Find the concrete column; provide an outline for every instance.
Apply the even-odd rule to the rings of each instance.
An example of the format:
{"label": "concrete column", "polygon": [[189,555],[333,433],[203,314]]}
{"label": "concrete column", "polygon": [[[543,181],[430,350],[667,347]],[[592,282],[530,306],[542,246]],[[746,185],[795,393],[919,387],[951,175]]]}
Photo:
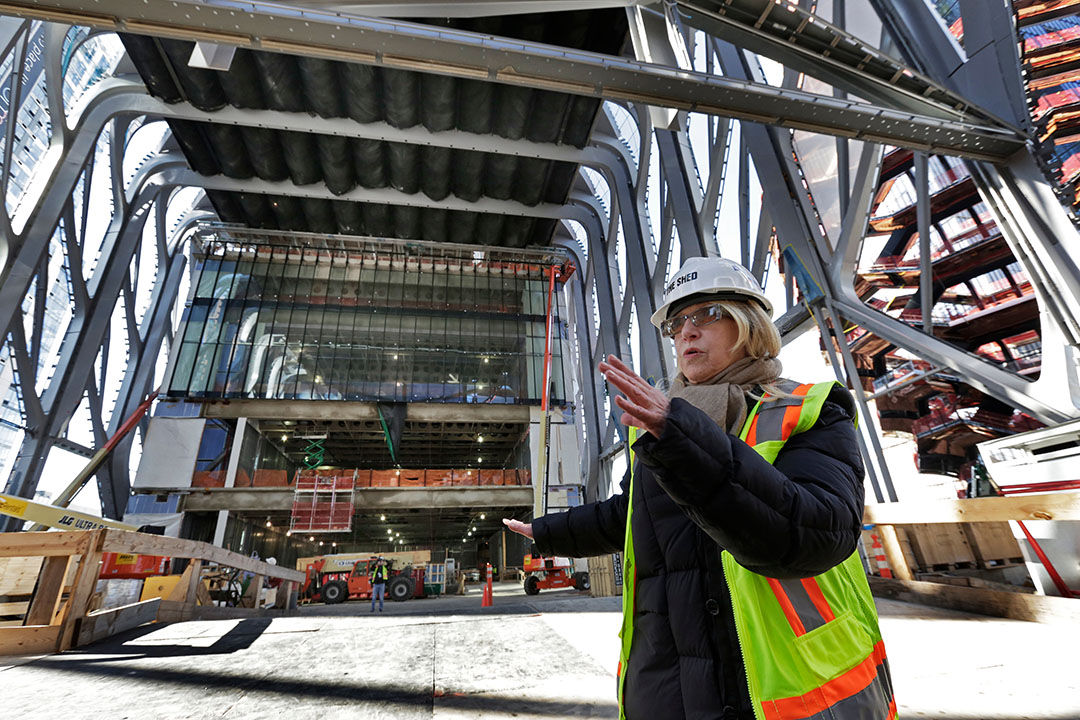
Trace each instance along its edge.
{"label": "concrete column", "polygon": [[[224,488],[235,488],[235,482],[248,419],[243,417],[237,420],[227,470]],[[213,541],[213,544],[219,547],[223,546],[225,532],[229,512],[225,510],[219,510]]]}

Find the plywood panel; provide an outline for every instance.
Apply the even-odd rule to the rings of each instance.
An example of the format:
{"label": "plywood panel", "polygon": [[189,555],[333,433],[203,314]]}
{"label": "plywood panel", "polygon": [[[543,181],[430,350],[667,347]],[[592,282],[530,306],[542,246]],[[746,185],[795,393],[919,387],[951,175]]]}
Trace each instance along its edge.
{"label": "plywood panel", "polygon": [[149,421],[149,426],[140,463],[133,486],[137,488],[179,488],[190,487],[205,420],[201,418],[152,417]]}
{"label": "plywood panel", "polygon": [[156,620],[161,601],[159,597],[137,603],[90,614],[83,618],[79,627],[79,634],[75,646],[81,646],[139,626]]}

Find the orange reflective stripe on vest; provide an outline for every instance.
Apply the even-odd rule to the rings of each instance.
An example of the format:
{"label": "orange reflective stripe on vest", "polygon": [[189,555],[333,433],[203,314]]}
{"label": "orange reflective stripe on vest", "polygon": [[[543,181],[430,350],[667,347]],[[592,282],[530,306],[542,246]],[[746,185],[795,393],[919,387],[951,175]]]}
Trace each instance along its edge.
{"label": "orange reflective stripe on vest", "polygon": [[842,675],[803,695],[763,703],[765,720],[812,720],[851,717],[881,717],[885,720],[891,720],[896,717],[895,699],[891,697],[884,716],[873,714],[881,705],[881,698],[886,692],[881,686],[881,678],[887,663],[883,643],[879,642],[871,655],[858,665]]}

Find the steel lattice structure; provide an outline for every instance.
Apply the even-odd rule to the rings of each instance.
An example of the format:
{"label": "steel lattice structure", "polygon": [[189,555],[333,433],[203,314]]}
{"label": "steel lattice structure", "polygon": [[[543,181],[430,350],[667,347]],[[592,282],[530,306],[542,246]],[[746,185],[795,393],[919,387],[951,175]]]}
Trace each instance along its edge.
{"label": "steel lattice structure", "polygon": [[[710,253],[736,257],[772,286],[782,284],[787,304],[777,322],[788,340],[810,329],[821,331],[839,377],[854,387],[864,416],[870,412],[857,365],[840,329],[852,323],[957,375],[963,382],[1048,424],[1080,416],[1080,237],[1031,150],[1032,132],[1010,4],[961,0],[962,44],[930,3],[895,0],[835,1],[820,15],[818,4],[746,0],[594,4],[626,7],[632,57],[617,57],[379,17],[399,9],[360,1],[336,12],[223,2],[151,4],[97,3],[91,15],[69,1],[35,3],[8,2],[0,10],[13,16],[3,55],[17,67],[44,27],[44,103],[53,119],[35,181],[21,206],[0,215],[2,274],[0,317],[6,329],[5,368],[19,413],[7,408],[8,427],[21,441],[11,467],[7,491],[32,496],[53,446],[89,454],[155,386],[159,356],[170,346],[185,267],[185,240],[193,222],[213,216],[207,203],[180,188],[528,217],[559,221],[551,243],[571,253],[580,269],[567,289],[579,369],[576,404],[585,451],[582,471],[591,497],[611,493],[610,458],[620,446],[620,427],[595,364],[608,353],[631,358],[641,373],[659,381],[675,372],[671,353],[649,322],[656,291],[684,259]],[[195,40],[209,48],[232,47],[421,72],[603,100],[586,147],[471,133],[229,105],[211,110],[155,97],[118,62],[75,103],[63,99],[64,56],[112,31]],[[887,145],[912,149],[916,174],[925,179],[928,154],[959,155],[1037,298],[1043,350],[1041,376],[1034,382],[869,305],[856,290],[856,270],[879,188]],[[570,163],[580,165],[565,203],[429,196],[392,187],[332,189],[325,183],[195,174],[166,132],[147,157],[128,157],[131,137],[160,120],[203,122],[236,128],[270,129]],[[130,439],[98,475],[104,513],[122,515],[129,488]],[[896,497],[876,434],[863,433],[878,499]],[[53,335],[46,327],[48,295],[55,284],[70,286],[71,322]],[[87,224],[102,181],[114,211],[97,248]],[[85,398],[94,432],[83,448],[64,433]],[[467,15],[488,12],[491,4],[427,3],[424,12]],[[7,123],[2,178],[14,176],[16,124]],[[931,312],[931,260],[922,254],[923,316]],[[919,226],[929,238],[930,190],[918,187]],[[531,3],[498,3],[499,13],[531,12]],[[12,72],[13,97],[23,97],[24,73]],[[111,358],[117,344],[127,344],[122,369]],[[118,398],[102,397],[104,387],[119,386]],[[150,287],[148,303],[135,296]]]}

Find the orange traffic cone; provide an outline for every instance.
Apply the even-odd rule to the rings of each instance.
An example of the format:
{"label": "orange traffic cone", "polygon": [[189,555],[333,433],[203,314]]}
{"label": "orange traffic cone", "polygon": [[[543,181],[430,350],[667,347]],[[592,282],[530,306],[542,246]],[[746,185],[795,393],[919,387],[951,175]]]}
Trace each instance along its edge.
{"label": "orange traffic cone", "polygon": [[493,591],[490,563],[487,567],[487,575],[482,592],[482,607],[489,607],[493,606]]}

